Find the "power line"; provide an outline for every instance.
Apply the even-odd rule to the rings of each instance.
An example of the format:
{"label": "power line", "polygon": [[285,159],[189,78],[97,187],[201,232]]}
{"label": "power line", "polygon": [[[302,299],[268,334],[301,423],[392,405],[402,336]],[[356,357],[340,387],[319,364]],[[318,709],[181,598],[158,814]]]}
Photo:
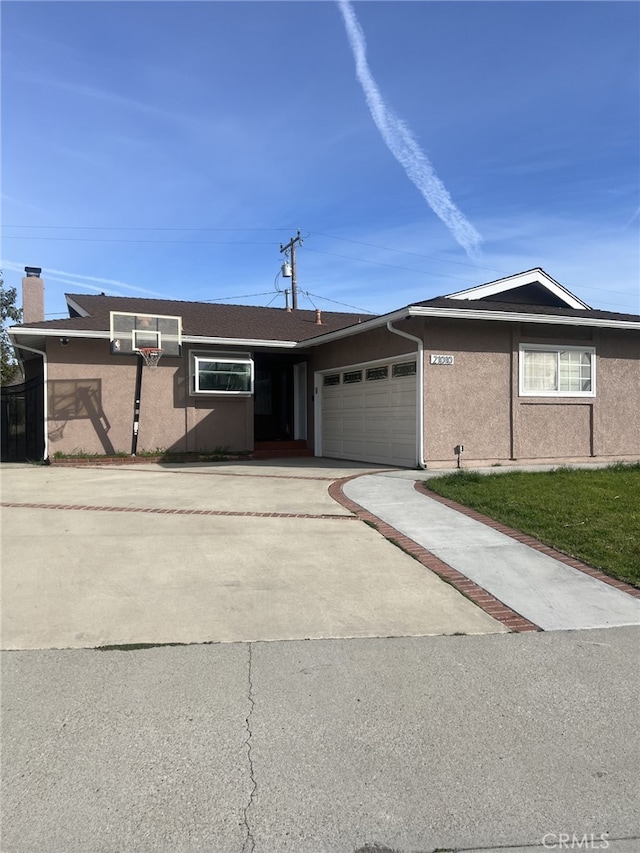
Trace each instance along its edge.
{"label": "power line", "polygon": [[[180,240],[122,239],[70,237],[60,237],[5,235],[4,240],[16,240],[117,243],[139,244],[204,245],[276,245],[273,241],[219,240]],[[25,228],[87,231],[88,230],[137,232],[146,231],[182,232],[208,232],[273,231],[277,232],[291,229],[281,228],[240,228],[230,227],[200,228],[152,227],[81,226],[42,225],[5,225],[4,228]],[[313,232],[327,238],[411,256],[508,275],[513,274],[502,269],[484,267],[457,260],[447,259],[346,238],[323,232]],[[368,259],[355,258],[308,247],[310,251],[357,262],[389,267],[394,269],[462,281],[474,285],[476,281],[439,272],[401,267],[396,265]],[[627,296],[627,292],[579,284],[580,289],[602,293]]]}
{"label": "power line", "polygon": [[469,284],[475,284],[474,280],[467,279],[442,273],[434,273],[429,271],[400,267],[394,264],[386,263],[367,259],[355,258],[351,256],[346,256],[336,253],[315,249],[309,247],[307,251],[333,256],[352,261],[377,265],[392,268],[398,270],[414,272],[423,275],[431,275],[439,277],[451,278],[465,282]]}
{"label": "power line", "polygon": [[[324,232],[314,232],[315,234],[344,242],[376,248],[384,251],[388,251],[441,262],[455,264],[486,271],[499,273],[505,275],[512,275],[512,271],[508,271],[496,268],[490,268],[471,263],[413,252],[351,239],[337,236]],[[580,288],[608,294],[613,293],[627,296],[626,292],[584,285],[580,284]],[[444,277],[455,278],[454,276],[446,276],[441,273],[429,273],[429,271],[424,271],[430,274]],[[415,271],[408,268],[396,267],[408,271]],[[365,261],[369,263],[382,263],[373,261]],[[339,257],[348,258],[348,256],[335,255]],[[320,251],[316,250],[311,249],[311,251]],[[465,279],[459,280],[470,281]]]}
{"label": "power line", "polygon": [[[352,261],[390,267],[394,269],[405,271],[409,271],[438,278],[448,278],[465,282],[469,284],[476,284],[476,280],[468,279],[439,272],[434,272],[430,270],[420,270],[413,268],[407,268],[388,263],[338,254],[308,247],[308,251],[329,255]],[[580,284],[579,288],[607,294],[628,295],[627,291],[619,291],[606,288],[601,288]],[[405,254],[415,255],[418,257],[429,257],[415,254],[417,253],[406,252]],[[514,273],[504,273],[511,276]],[[390,250],[393,251],[402,251],[400,250]],[[458,262],[451,261],[453,264]],[[491,270],[495,272],[499,270]]]}
{"label": "power line", "polygon": [[9,235],[5,235],[4,240],[17,240],[73,242],[123,243],[148,244],[182,244],[186,245],[201,244],[210,245],[210,244],[233,245],[276,245],[275,241],[252,241],[238,240],[234,241],[212,240],[178,240],[162,239],[158,240],[140,239],[124,239],[69,237],[13,236]]}
{"label": "power line", "polygon": [[497,269],[480,266],[476,264],[433,256],[423,254],[374,244],[367,242],[340,237],[323,232],[314,232],[318,235],[341,241],[370,247],[392,252],[409,255],[426,259],[435,260],[440,262],[456,264],[473,268],[486,270],[490,272],[496,272],[508,275],[512,273]]}
{"label": "power line", "polygon": [[197,232],[220,231],[289,231],[292,227],[272,228],[247,228],[225,227],[187,227],[183,228],[173,227],[158,227],[154,226],[146,227],[112,226],[87,226],[65,225],[10,225],[4,224],[5,228],[55,229],[58,230],[91,230],[114,231],[186,231]]}
{"label": "power line", "polygon": [[376,312],[346,303],[326,297],[316,294],[309,293],[307,290],[303,292],[308,296],[312,296],[318,299],[351,308],[364,313],[374,315]]}
{"label": "power line", "polygon": [[306,297],[309,301],[312,304],[313,308],[317,310],[317,305],[314,303],[310,293],[307,291],[301,291]]}
{"label": "power line", "polygon": [[202,302],[211,303],[216,303],[222,301],[232,300],[235,299],[252,298],[262,296],[272,295],[273,291],[269,291],[267,292],[257,293],[226,297],[216,297],[215,299],[201,300],[197,300]]}

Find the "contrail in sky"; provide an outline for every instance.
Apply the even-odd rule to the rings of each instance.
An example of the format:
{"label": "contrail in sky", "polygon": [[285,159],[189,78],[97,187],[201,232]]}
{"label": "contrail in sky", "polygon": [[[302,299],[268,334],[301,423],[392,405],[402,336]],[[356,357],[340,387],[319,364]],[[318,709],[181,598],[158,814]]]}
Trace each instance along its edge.
{"label": "contrail in sky", "polygon": [[477,259],[482,238],[453,202],[448,191],[436,174],[431,163],[406,125],[386,104],[371,73],[367,62],[365,37],[349,0],[338,0],[356,65],[356,74],[362,88],[373,119],[384,141],[398,162],[402,165],[410,179],[434,212],[445,224],[470,258]]}
{"label": "contrail in sky", "polygon": [[[107,289],[113,290],[123,289],[153,296],[163,296],[159,292],[132,285],[116,280],[92,276],[78,274],[71,272],[48,268],[42,268],[46,279],[50,281],[57,281],[74,287],[78,287],[82,286],[95,291],[100,292],[105,289],[105,285],[111,287]],[[19,263],[7,260],[2,260],[1,263],[3,267],[19,272],[24,269],[24,265]],[[103,286],[97,287],[86,283],[89,282],[94,282]]]}

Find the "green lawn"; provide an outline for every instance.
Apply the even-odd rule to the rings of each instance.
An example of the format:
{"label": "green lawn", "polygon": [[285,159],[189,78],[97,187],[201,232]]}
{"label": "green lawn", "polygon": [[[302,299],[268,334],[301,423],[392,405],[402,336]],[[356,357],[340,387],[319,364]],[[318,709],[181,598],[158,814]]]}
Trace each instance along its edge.
{"label": "green lawn", "polygon": [[552,471],[531,473],[513,471],[484,475],[462,470],[450,475],[430,479],[425,485],[436,493],[470,507],[529,535],[615,577],[640,587],[640,464],[625,465],[619,464],[603,469],[574,469],[560,468]]}

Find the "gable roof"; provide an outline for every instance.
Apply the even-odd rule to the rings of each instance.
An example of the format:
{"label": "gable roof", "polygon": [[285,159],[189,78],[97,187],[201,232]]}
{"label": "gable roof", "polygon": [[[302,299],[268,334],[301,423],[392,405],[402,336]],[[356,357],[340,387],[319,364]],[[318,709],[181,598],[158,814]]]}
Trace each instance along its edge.
{"label": "gable roof", "polygon": [[[556,304],[545,295],[541,298],[539,293],[528,289],[533,282],[521,282],[516,289],[505,288],[504,297],[516,297],[514,301],[498,301],[498,294],[488,293],[479,297],[454,299],[452,295],[441,296],[412,304],[392,312],[365,320],[357,326],[332,332],[328,331],[308,342],[307,347],[313,347],[375,328],[415,317],[494,321],[521,323],[608,328],[640,331],[640,315],[598,310],[589,307],[581,308],[569,307],[565,304]],[[537,298],[538,302],[523,302],[523,291],[527,298]],[[468,292],[483,292],[483,285]]]}
{"label": "gable roof", "polygon": [[322,312],[322,325],[317,324],[315,311],[297,309],[289,312],[280,308],[99,295],[67,294],[67,301],[72,317],[13,326],[8,330],[14,346],[26,348],[38,335],[43,337],[55,335],[109,339],[110,311],[149,314],[181,315],[183,320],[183,343],[291,348],[298,347],[314,347],[412,317],[442,318],[611,328],[640,331],[640,316],[592,309],[556,282],[541,269],[537,268],[463,291],[411,304],[383,315],[371,315],[341,312]]}
{"label": "gable roof", "polygon": [[521,304],[542,304],[553,306],[589,310],[590,306],[571,293],[540,268],[530,270],[500,279],[475,287],[447,295],[447,299],[460,300],[486,300],[495,299],[504,303],[515,302]]}

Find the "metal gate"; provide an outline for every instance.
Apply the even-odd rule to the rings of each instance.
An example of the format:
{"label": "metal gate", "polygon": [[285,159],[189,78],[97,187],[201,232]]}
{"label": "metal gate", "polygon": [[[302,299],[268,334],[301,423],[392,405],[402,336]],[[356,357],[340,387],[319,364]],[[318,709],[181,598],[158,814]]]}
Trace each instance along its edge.
{"label": "metal gate", "polygon": [[28,461],[37,461],[42,460],[44,453],[44,378],[40,375],[20,384],[2,387],[0,396],[1,402],[1,449],[0,458],[5,462]]}

